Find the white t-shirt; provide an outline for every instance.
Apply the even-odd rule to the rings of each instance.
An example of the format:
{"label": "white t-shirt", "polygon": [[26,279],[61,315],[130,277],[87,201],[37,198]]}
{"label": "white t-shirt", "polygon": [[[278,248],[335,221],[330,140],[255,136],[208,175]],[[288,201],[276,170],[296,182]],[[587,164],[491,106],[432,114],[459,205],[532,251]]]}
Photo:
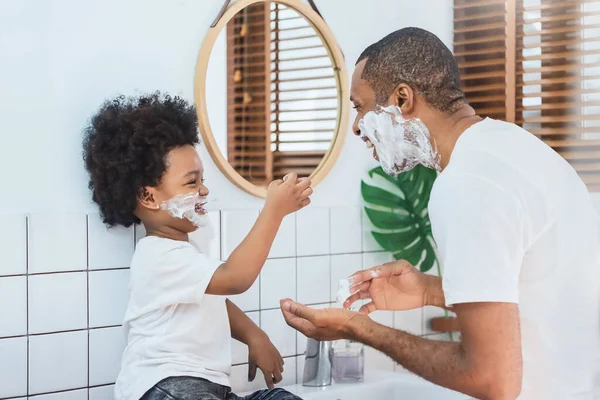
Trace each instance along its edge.
{"label": "white t-shirt", "polygon": [[436,180],[430,197],[429,214],[443,269],[443,287],[447,305],[472,302],[506,302],[519,304],[523,358],[523,383],[520,399],[542,400],[600,399],[600,391],[594,392],[600,361],[600,218],[594,208],[588,190],[572,167],[554,151],[533,135],[515,125],[486,118],[465,131],[458,140],[448,165]]}
{"label": "white t-shirt", "polygon": [[224,297],[205,294],[206,289],[215,271],[222,262],[209,259],[186,242],[154,237],[147,237],[140,240],[136,248],[131,265],[130,297],[125,317],[124,328],[127,335],[127,344],[122,360],[121,370],[115,386],[115,400],[138,400],[147,391],[162,379],[172,376],[190,376],[203,378],[220,385],[229,386],[229,376],[231,368],[231,337],[229,321]]}

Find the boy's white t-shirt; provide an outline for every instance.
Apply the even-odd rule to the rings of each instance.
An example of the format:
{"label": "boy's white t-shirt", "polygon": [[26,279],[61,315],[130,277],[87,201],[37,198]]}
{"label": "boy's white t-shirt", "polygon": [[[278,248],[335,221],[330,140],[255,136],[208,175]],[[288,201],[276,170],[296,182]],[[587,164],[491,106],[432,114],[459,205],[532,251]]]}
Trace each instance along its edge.
{"label": "boy's white t-shirt", "polygon": [[215,271],[222,263],[199,253],[190,243],[155,237],[147,237],[140,240],[136,248],[131,265],[130,297],[125,317],[124,327],[127,337],[127,345],[122,358],[122,367],[115,386],[115,400],[137,400],[162,379],[173,376],[189,376],[203,378],[220,385],[229,386],[229,376],[231,368],[230,326],[224,297],[205,294],[206,289]]}
{"label": "boy's white t-shirt", "polygon": [[429,211],[434,237],[438,247],[443,273],[443,287],[447,305],[472,302],[506,302],[519,304],[523,362],[523,383],[520,399],[540,400],[561,399],[598,399],[600,356],[600,220],[586,187],[573,168],[553,150],[533,135],[515,125],[491,119],[485,119],[466,130],[458,140],[448,165],[435,182],[430,198]]}

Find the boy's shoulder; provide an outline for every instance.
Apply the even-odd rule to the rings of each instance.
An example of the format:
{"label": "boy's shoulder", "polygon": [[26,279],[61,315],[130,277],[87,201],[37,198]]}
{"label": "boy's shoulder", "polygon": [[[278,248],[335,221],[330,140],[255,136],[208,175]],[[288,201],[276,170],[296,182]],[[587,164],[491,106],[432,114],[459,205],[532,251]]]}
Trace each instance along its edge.
{"label": "boy's shoulder", "polygon": [[132,259],[132,266],[137,263],[142,263],[146,265],[149,263],[158,263],[166,257],[192,257],[198,254],[198,252],[189,242],[168,239],[152,236],[143,237],[137,244]]}

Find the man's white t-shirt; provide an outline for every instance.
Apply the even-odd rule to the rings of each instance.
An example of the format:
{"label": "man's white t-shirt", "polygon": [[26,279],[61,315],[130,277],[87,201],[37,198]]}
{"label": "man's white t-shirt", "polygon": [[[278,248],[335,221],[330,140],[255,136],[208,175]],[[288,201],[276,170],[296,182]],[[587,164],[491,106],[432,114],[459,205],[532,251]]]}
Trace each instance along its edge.
{"label": "man's white t-shirt", "polygon": [[115,386],[115,400],[137,400],[162,379],[173,376],[189,376],[203,378],[220,385],[229,386],[229,376],[231,368],[230,326],[224,297],[205,294],[206,289],[215,271],[222,262],[209,259],[199,252],[190,243],[155,237],[147,237],[140,240],[136,248],[131,265],[130,295],[124,326],[127,336],[127,345],[123,356],[121,370]]}
{"label": "man's white t-shirt", "polygon": [[597,399],[600,361],[600,218],[594,208],[587,188],[572,167],[560,156],[532,134],[512,124],[486,118],[469,128],[459,137],[448,165],[435,182],[430,198],[429,211],[434,237],[438,247],[443,273],[443,287],[447,305],[474,302],[506,302],[519,304],[523,357],[523,383],[520,399],[542,400],[557,399]]}

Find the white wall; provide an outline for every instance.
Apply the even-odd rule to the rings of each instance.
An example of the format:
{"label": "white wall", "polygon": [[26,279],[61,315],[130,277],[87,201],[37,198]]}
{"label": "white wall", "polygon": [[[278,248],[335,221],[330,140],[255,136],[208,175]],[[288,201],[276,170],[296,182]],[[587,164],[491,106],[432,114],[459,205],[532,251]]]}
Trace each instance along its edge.
{"label": "white wall", "polygon": [[[180,0],[176,1],[134,0],[81,1],[77,0],[24,0],[0,2],[0,52],[1,62],[0,131],[3,139],[0,151],[0,168],[3,172],[0,193],[0,212],[90,211],[96,209],[91,203],[81,158],[81,128],[104,99],[119,93],[129,94],[159,89],[184,96],[193,101],[193,83],[196,57],[209,25],[222,5],[222,0]],[[407,26],[418,26],[434,31],[450,46],[452,37],[451,0],[424,0],[417,3],[387,0],[344,0],[342,8],[340,1],[323,0],[316,2],[345,53],[349,74],[356,59],[365,47],[393,30]],[[313,205],[359,205],[359,179],[371,163],[369,153],[358,140],[349,136],[340,158],[330,175],[316,190]],[[261,201],[240,191],[221,175],[203,150],[207,181],[219,208],[239,208],[260,207]]]}

